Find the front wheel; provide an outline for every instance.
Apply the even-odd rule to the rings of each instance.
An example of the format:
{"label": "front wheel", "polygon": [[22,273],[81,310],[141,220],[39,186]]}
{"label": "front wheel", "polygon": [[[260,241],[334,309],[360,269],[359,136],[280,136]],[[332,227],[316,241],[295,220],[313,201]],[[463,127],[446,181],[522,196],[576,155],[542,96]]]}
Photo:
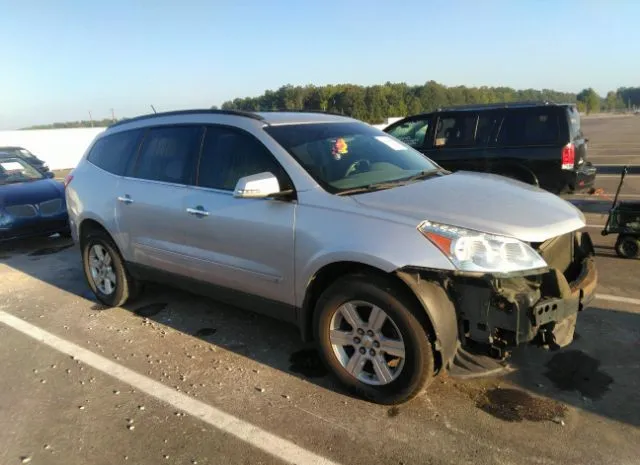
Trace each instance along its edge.
{"label": "front wheel", "polygon": [[329,287],[319,298],[315,311],[315,335],[323,360],[339,380],[358,395],[381,404],[395,404],[407,401],[416,396],[432,378],[434,373],[434,357],[427,335],[415,314],[421,310],[392,282],[377,277],[354,275],[341,278]]}
{"label": "front wheel", "polygon": [[618,255],[623,258],[640,258],[640,240],[634,236],[626,235],[620,235],[616,242],[615,249]]}

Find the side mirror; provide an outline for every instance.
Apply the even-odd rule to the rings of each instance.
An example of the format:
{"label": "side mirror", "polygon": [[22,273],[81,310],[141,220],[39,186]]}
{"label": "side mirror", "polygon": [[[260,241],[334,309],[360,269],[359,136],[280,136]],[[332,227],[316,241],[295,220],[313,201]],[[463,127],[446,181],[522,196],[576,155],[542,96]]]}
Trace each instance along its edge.
{"label": "side mirror", "polygon": [[254,198],[252,199],[267,198],[280,193],[280,188],[278,180],[272,173],[267,172],[260,173],[240,178],[237,183],[233,194],[235,198]]}
{"label": "side mirror", "polygon": [[53,179],[55,176],[55,174],[53,172],[49,171],[45,173],[45,177],[49,179]]}

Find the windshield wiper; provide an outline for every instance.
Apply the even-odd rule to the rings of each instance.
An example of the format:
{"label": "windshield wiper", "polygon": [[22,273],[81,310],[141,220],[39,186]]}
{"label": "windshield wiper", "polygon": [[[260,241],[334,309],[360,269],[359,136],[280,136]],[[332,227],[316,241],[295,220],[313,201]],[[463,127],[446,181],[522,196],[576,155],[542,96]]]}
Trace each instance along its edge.
{"label": "windshield wiper", "polygon": [[427,179],[431,177],[444,175],[448,173],[447,171],[441,168],[430,170],[425,170],[418,173],[408,178],[404,178],[403,181],[407,181],[409,182],[419,180]]}
{"label": "windshield wiper", "polygon": [[385,182],[383,183],[376,183],[358,187],[341,191],[335,194],[339,196],[349,195],[358,193],[369,192],[380,190],[388,189],[399,185],[395,182]]}
{"label": "windshield wiper", "polygon": [[440,176],[449,172],[441,168],[438,168],[433,170],[425,170],[406,178],[401,178],[396,180],[380,182],[341,191],[335,194],[339,196],[388,189],[394,187],[402,186],[418,180],[421,180],[436,176]]}

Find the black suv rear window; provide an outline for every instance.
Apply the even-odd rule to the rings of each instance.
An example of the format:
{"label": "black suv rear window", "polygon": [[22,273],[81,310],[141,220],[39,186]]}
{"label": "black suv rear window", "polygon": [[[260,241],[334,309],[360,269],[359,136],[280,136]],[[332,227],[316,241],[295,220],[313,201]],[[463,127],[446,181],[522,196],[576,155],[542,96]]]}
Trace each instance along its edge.
{"label": "black suv rear window", "polygon": [[88,161],[104,170],[117,175],[123,175],[130,159],[137,149],[142,134],[142,130],[131,130],[108,135],[103,137],[95,143],[87,157]]}
{"label": "black suv rear window", "polygon": [[550,109],[542,108],[540,109],[532,109],[513,111],[507,111],[504,115],[504,117],[497,140],[499,145],[508,146],[548,145],[560,142],[560,120],[558,112]]}

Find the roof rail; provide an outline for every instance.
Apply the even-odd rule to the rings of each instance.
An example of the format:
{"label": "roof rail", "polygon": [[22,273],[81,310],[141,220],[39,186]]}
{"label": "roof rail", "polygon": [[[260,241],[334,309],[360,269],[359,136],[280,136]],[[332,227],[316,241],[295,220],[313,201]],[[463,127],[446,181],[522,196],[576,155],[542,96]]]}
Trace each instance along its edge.
{"label": "roof rail", "polygon": [[314,113],[332,115],[336,116],[351,117],[351,116],[341,113],[334,112],[322,110],[304,109],[277,109],[275,110],[259,110],[258,112],[262,113],[277,112],[302,113]]}
{"label": "roof rail", "polygon": [[557,105],[556,103],[548,101],[516,101],[514,102],[506,102],[482,104],[473,104],[444,107],[440,107],[435,111],[447,111],[464,110],[487,109],[514,108],[541,106]]}
{"label": "roof rail", "polygon": [[142,120],[162,117],[167,116],[185,115],[204,114],[216,114],[242,116],[262,121],[263,117],[255,113],[237,110],[225,110],[203,109],[191,109],[189,110],[181,110],[147,114],[131,118],[118,121],[109,126],[110,128],[121,125]]}

